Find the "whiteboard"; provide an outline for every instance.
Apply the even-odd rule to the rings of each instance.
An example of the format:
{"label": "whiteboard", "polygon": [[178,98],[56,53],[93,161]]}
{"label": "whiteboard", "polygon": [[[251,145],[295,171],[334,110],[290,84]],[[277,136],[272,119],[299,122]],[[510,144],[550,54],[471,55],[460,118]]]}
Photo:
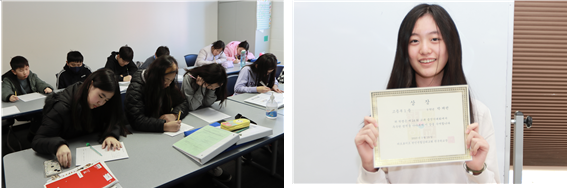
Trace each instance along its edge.
{"label": "whiteboard", "polygon": [[[362,125],[363,117],[370,115],[370,92],[385,89],[392,69],[399,27],[404,17],[418,2],[294,2],[293,7],[293,70],[294,89],[293,98],[293,183],[355,183],[359,173],[360,160],[353,139]],[[510,110],[513,22],[514,2],[504,2],[445,2],[437,3],[447,10],[457,26],[460,35],[463,51],[463,69],[472,91],[471,95],[485,104],[491,111],[496,136],[497,156],[502,183],[508,181],[509,165]]]}

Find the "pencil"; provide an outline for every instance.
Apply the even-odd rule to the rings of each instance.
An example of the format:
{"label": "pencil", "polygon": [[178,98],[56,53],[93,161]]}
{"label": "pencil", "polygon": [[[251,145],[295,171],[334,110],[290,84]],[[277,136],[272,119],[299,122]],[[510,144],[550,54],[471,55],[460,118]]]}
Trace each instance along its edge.
{"label": "pencil", "polygon": [[17,91],[15,91],[15,95],[17,98]]}
{"label": "pencil", "polygon": [[85,144],[90,147],[90,148],[101,156],[103,155],[96,150],[88,143]]}
{"label": "pencil", "polygon": [[181,112],[180,110],[178,114],[178,120],[177,118],[178,122],[180,120],[180,116]]}

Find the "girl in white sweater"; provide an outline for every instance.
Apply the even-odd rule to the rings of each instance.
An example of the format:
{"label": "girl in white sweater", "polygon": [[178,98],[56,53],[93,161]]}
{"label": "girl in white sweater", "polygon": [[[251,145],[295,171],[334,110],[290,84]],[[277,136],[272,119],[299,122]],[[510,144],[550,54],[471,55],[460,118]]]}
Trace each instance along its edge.
{"label": "girl in white sweater", "polygon": [[[398,33],[398,45],[391,75],[387,89],[454,85],[467,84],[462,68],[462,55],[459,34],[453,21],[445,9],[437,5],[420,4],[412,9],[403,20]],[[377,145],[378,131],[378,122],[372,117],[364,117],[364,126],[355,137],[355,142],[362,164],[358,180],[359,183],[500,183],[495,147],[495,136],[489,109],[479,101],[470,98],[470,111],[471,123],[465,131],[468,135],[465,142],[470,149],[472,160],[464,162],[454,162],[378,168],[373,167],[373,148]],[[473,171],[473,175],[467,172],[465,167]]]}

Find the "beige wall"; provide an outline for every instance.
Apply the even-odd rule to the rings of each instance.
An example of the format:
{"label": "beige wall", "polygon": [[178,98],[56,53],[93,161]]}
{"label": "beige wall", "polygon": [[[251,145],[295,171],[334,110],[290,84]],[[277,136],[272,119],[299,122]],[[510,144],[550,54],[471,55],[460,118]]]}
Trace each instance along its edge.
{"label": "beige wall", "polygon": [[172,55],[177,59],[181,67],[185,67],[184,55],[197,52],[203,47],[209,44],[217,39],[218,4],[215,0],[211,2],[64,2],[2,2],[2,73],[10,69],[9,62],[12,57],[20,54],[29,60],[31,70],[37,74],[42,79],[55,87],[55,74],[61,70],[66,60],[66,54],[71,50],[78,50],[83,54],[86,64],[94,70],[104,67],[106,60],[111,51],[117,51],[122,46],[127,44],[134,49],[134,61],[143,61],[154,53],[158,46],[165,45],[169,47]]}

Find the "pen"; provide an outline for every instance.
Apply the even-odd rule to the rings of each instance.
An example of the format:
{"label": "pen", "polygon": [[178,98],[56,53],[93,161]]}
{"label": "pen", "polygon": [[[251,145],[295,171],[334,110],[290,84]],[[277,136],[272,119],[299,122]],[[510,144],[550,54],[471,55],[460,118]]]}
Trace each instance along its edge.
{"label": "pen", "polygon": [[89,146],[90,148],[101,156],[103,155],[96,150],[88,143],[86,143],[86,146]]}
{"label": "pen", "polygon": [[15,91],[15,95],[17,98],[17,91]]}
{"label": "pen", "polygon": [[181,120],[180,119],[180,117],[181,111],[178,112],[178,117],[177,121]]}
{"label": "pen", "polygon": [[261,84],[266,87],[267,87],[262,80],[261,82],[260,80],[260,84]]}

